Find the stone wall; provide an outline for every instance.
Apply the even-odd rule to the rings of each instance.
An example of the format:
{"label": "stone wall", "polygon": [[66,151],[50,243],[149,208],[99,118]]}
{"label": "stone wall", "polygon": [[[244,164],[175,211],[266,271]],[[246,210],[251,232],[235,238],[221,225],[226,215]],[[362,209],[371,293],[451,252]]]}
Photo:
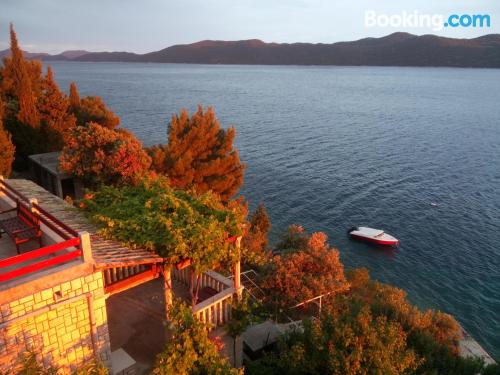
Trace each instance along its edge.
{"label": "stone wall", "polygon": [[[20,285],[15,293],[0,295],[0,373],[14,369],[20,354],[28,350],[34,350],[43,364],[59,367],[62,374],[68,374],[86,361],[94,358],[94,354],[109,367],[110,355],[110,348],[103,280],[101,272],[75,273],[76,269],[72,266],[63,274],[53,274],[48,276],[53,283],[47,288],[47,282]],[[46,287],[37,288],[38,284]]]}

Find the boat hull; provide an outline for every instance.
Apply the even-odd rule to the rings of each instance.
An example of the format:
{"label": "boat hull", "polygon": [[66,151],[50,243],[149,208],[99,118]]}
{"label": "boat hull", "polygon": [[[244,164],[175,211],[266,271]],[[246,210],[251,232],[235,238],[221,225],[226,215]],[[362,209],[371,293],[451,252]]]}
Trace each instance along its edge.
{"label": "boat hull", "polygon": [[350,233],[351,238],[356,239],[362,241],[368,242],[381,245],[395,246],[399,244],[399,240],[388,240],[372,238],[354,234]]}

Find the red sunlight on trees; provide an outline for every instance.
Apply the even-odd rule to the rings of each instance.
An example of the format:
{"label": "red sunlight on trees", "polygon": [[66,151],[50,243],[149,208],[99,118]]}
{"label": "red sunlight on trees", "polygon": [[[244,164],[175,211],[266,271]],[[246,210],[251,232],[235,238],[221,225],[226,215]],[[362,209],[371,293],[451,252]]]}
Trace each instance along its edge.
{"label": "red sunlight on trees", "polygon": [[77,126],[68,137],[60,158],[61,169],[80,178],[91,187],[103,184],[134,183],[148,171],[151,161],[147,153],[143,150],[141,142],[130,133],[124,129],[112,130],[92,122],[85,126]]}
{"label": "red sunlight on trees", "polygon": [[281,307],[288,308],[305,301],[321,295],[343,292],[349,288],[349,284],[345,278],[343,265],[340,260],[338,250],[331,248],[327,242],[327,235],[322,232],[316,232],[310,236],[306,236],[307,240],[303,246],[287,254],[275,256],[272,270],[264,280],[263,286]]}
{"label": "red sunlight on trees", "polygon": [[238,153],[233,144],[236,133],[235,128],[222,129],[212,108],[208,107],[206,111],[199,105],[197,112],[190,116],[186,109],[181,111],[180,115],[173,115],[168,131],[168,144],[164,146],[156,146],[151,148],[149,152],[153,159],[153,167],[157,172],[165,174],[169,177],[172,185],[179,188],[195,188],[199,194],[211,190],[219,195],[223,201],[227,201],[234,196],[243,182],[244,166],[240,161]]}
{"label": "red sunlight on trees", "polygon": [[3,126],[4,104],[0,96],[0,175],[5,177],[9,177],[12,171],[12,164],[14,160],[15,151],[15,147],[12,142],[10,134]]}

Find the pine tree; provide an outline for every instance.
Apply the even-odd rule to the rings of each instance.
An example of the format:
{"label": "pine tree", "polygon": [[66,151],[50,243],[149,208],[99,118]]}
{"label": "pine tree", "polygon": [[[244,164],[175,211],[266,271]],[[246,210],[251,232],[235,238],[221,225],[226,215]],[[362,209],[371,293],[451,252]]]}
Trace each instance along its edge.
{"label": "pine tree", "polygon": [[243,248],[251,254],[253,258],[248,253],[246,257],[253,260],[254,262],[260,260],[266,251],[268,246],[268,235],[271,228],[271,223],[266,211],[264,204],[260,203],[250,218],[250,225],[247,233],[243,238]]}
{"label": "pine tree", "polygon": [[72,111],[76,111],[80,106],[80,98],[76,83],[71,81],[70,86],[70,92],[69,97],[70,107]]}
{"label": "pine tree", "polygon": [[39,64],[33,64],[25,60],[22,51],[19,46],[16,34],[12,24],[10,23],[11,57],[4,60],[4,68],[2,71],[2,82],[3,90],[6,94],[12,96],[16,100],[19,109],[16,116],[17,120],[24,124],[31,126],[33,128],[37,128],[40,124],[39,114],[36,106],[37,96],[33,86],[38,86],[35,82],[40,77],[34,77],[38,72]]}
{"label": "pine tree", "polygon": [[114,129],[120,124],[120,118],[108,108],[102,99],[98,96],[89,96],[79,100],[79,96],[76,88],[76,84],[73,84],[73,94],[70,88],[70,102],[72,103],[70,108],[77,119],[77,125],[86,125],[91,122],[98,124],[109,129]]}
{"label": "pine tree", "polygon": [[12,169],[12,164],[14,160],[15,148],[12,142],[10,134],[5,129],[3,126],[4,105],[0,96],[0,175],[5,177],[9,177],[11,173]]}
{"label": "pine tree", "polygon": [[69,100],[60,90],[54,79],[51,67],[49,65],[43,84],[42,96],[39,101],[39,108],[42,124],[42,130],[46,138],[46,151],[57,151],[62,149],[64,145],[64,137],[76,124],[76,119],[69,111]]}
{"label": "pine tree", "polygon": [[[234,128],[221,129],[214,112],[210,107],[204,112],[200,105],[198,111],[190,117],[187,111],[183,110],[179,116],[173,115],[168,131],[168,144],[165,150],[165,161],[159,162],[155,157],[155,165],[158,172],[167,174],[173,186],[181,188],[193,187],[201,193],[211,190],[220,195],[221,199],[226,201],[236,194],[243,182],[244,166],[240,161],[237,150],[232,147],[236,132]],[[156,148],[155,151],[161,151],[161,148]]]}

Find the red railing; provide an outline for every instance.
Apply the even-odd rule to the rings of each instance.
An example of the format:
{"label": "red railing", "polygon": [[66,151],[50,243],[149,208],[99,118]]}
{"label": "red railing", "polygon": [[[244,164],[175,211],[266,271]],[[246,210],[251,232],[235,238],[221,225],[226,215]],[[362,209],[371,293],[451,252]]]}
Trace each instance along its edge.
{"label": "red railing", "polygon": [[[0,273],[0,282],[7,281],[28,274],[81,257],[83,253],[81,247],[79,233],[49,213],[38,204],[33,203],[31,207],[36,213],[40,220],[40,222],[64,239],[64,241],[15,256],[6,259],[0,260],[0,271],[6,267],[18,267],[6,272]],[[28,198],[8,184],[5,180],[0,179],[0,191],[15,202],[22,205],[28,209],[30,209],[30,202]],[[22,266],[22,263],[33,261],[32,263]],[[54,255],[46,259],[39,259],[49,255]]]}
{"label": "red railing", "polygon": [[19,200],[19,199],[24,201],[29,203],[29,199],[21,193],[16,190],[9,185],[5,180],[1,179],[0,180],[0,192],[4,193],[10,198],[14,201]]}
{"label": "red railing", "polygon": [[80,238],[73,238],[63,242],[51,245],[19,255],[2,260],[0,260],[0,270],[6,267],[15,266],[19,265],[24,262],[36,260],[47,255],[51,255],[73,248],[75,248],[62,254],[14,269],[0,274],[0,282],[6,281],[56,265],[69,261],[82,256],[82,251],[80,245]]}
{"label": "red railing", "polygon": [[[38,204],[35,203],[31,206],[38,211],[41,223],[45,224],[49,228],[63,238],[67,240],[73,238],[78,237],[78,232],[73,229],[49,213]],[[29,205],[29,199],[21,193],[8,184],[5,180],[0,180],[0,192],[4,193],[11,199],[15,202],[20,201],[21,204]]]}
{"label": "red railing", "polygon": [[75,238],[73,237],[78,237],[79,233],[49,213],[38,204],[33,204],[32,207],[37,210],[40,218],[40,221],[60,236],[66,239]]}

